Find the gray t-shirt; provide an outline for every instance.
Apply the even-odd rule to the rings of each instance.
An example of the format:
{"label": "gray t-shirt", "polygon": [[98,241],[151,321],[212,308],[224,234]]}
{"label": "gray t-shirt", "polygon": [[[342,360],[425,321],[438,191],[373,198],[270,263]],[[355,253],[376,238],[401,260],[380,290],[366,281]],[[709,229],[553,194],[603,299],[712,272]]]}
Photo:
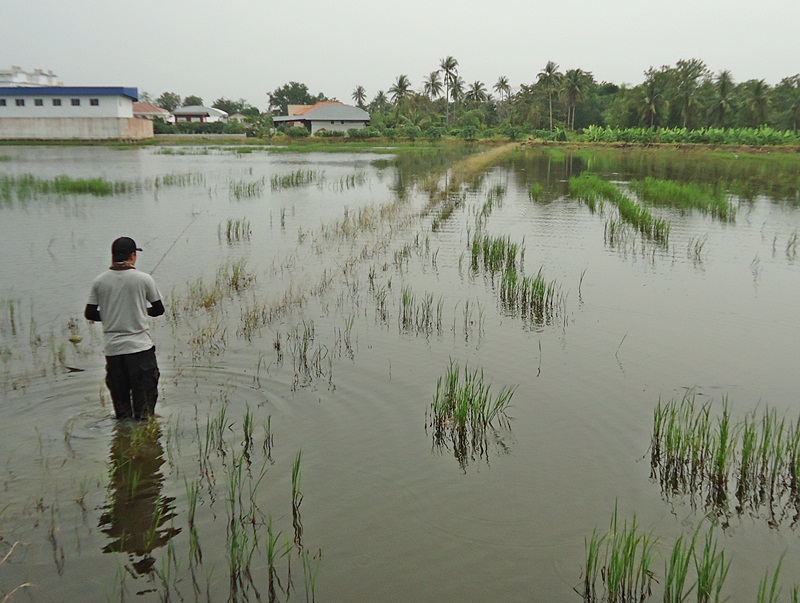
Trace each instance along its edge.
{"label": "gray t-shirt", "polygon": [[139,352],[150,349],[154,344],[150,336],[147,311],[147,302],[154,303],[162,298],[153,278],[149,275],[134,269],[127,270],[108,270],[100,275],[93,281],[89,295],[88,304],[97,305],[101,317],[105,339],[105,356],[114,356]]}

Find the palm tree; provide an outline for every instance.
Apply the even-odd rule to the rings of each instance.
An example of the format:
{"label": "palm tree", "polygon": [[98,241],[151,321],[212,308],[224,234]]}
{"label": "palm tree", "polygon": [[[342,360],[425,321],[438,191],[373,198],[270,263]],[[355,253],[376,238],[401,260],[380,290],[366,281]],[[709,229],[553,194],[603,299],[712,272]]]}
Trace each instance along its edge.
{"label": "palm tree", "polygon": [[665,102],[663,95],[664,90],[664,72],[650,68],[645,73],[645,81],[635,89],[638,93],[638,99],[641,104],[641,114],[644,122],[648,127],[653,128]]}
{"label": "palm tree", "polygon": [[558,88],[563,75],[558,71],[558,65],[553,61],[548,61],[543,70],[538,73],[538,82],[547,93],[549,100],[549,118],[551,132],[553,129],[552,95]]}
{"label": "palm tree", "polygon": [[730,122],[730,117],[734,110],[734,95],[735,87],[731,72],[728,70],[722,70],[718,75],[714,84],[716,95],[710,110],[710,116],[712,123],[725,128]]}
{"label": "palm tree", "polygon": [[388,104],[388,99],[385,92],[380,89],[370,104],[371,110],[377,110],[382,112]]}
{"label": "palm tree", "polygon": [[744,84],[744,98],[745,106],[749,113],[752,127],[758,127],[765,124],[768,105],[768,97],[770,89],[767,83],[762,79],[760,80],[750,80]]}
{"label": "palm tree", "polygon": [[591,73],[578,69],[567,70],[562,79],[561,86],[562,92],[566,101],[567,109],[567,125],[574,130],[575,115],[578,102],[584,99],[588,91],[589,87],[593,82],[593,77]]}
{"label": "palm tree", "polygon": [[462,77],[456,76],[451,83],[450,88],[450,93],[453,103],[456,104],[460,103],[464,99],[466,84]]}
{"label": "palm tree", "polygon": [[388,91],[391,95],[392,101],[396,105],[400,104],[409,94],[411,89],[411,83],[409,79],[406,75],[402,74],[397,77],[397,78],[395,83],[390,87]]}
{"label": "palm tree", "polygon": [[697,93],[698,89],[698,80],[710,76],[705,64],[701,61],[696,59],[692,59],[688,61],[680,59],[677,63],[677,99],[679,103],[680,113],[682,120],[682,127],[687,128],[690,124],[691,119],[696,112],[698,103]]}
{"label": "palm tree", "polygon": [[487,91],[485,85],[480,81],[476,81],[470,85],[465,95],[465,99],[476,104],[487,101],[488,99]]}
{"label": "palm tree", "polygon": [[800,74],[783,78],[773,90],[774,96],[773,105],[777,112],[784,115],[786,126],[796,134],[800,120]]}
{"label": "palm tree", "polygon": [[364,87],[359,84],[355,89],[352,94],[352,98],[356,103],[359,108],[363,109],[367,96]]}
{"label": "palm tree", "polygon": [[440,71],[433,71],[424,79],[423,90],[425,95],[426,95],[432,100],[440,96],[442,91],[442,82],[440,78]]}
{"label": "palm tree", "polygon": [[510,96],[511,88],[507,76],[500,76],[495,84],[492,88],[500,95],[500,101],[506,99]]}
{"label": "palm tree", "polygon": [[443,74],[445,90],[445,99],[448,103],[446,107],[446,117],[449,122],[449,101],[454,98],[452,93],[453,85],[458,80],[458,62],[453,56],[448,56],[440,60],[440,70]]}

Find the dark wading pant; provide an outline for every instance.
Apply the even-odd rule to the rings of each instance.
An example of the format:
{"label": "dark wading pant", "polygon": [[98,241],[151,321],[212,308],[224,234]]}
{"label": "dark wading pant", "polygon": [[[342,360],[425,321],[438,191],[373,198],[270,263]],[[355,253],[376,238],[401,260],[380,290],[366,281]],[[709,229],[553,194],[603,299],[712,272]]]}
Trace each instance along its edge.
{"label": "dark wading pant", "polygon": [[111,395],[117,419],[133,418],[142,419],[153,415],[158,395],[158,384],[160,373],[158,369],[155,352],[155,347],[142,352],[113,356],[106,356],[106,383]]}

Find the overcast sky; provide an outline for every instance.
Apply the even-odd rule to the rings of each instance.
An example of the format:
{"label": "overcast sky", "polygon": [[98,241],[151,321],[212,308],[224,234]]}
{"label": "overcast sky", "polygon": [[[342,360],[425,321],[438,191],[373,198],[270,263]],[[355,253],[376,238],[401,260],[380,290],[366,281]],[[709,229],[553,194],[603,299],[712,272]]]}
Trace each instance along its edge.
{"label": "overcast sky", "polygon": [[421,90],[424,76],[437,69],[442,58],[452,54],[458,61],[460,74],[468,84],[480,79],[490,91],[500,75],[506,76],[516,91],[521,83],[531,83],[549,59],[562,69],[581,68],[594,74],[596,81],[639,84],[649,66],[673,65],[680,59],[700,58],[714,73],[728,68],[737,82],[755,78],[774,86],[782,78],[800,73],[800,0],[669,0],[557,0],[545,3],[538,0],[314,0],[271,2],[264,0],[134,0],[5,0],[0,11],[0,69],[16,65],[28,71],[38,68],[54,71],[65,85],[132,86],[155,97],[166,91],[202,97],[208,106],[220,97],[245,100],[264,110],[269,92],[290,81],[304,82],[311,91],[349,102],[355,86],[363,85],[370,100],[378,90],[387,90],[401,73],[408,76],[415,90]]}

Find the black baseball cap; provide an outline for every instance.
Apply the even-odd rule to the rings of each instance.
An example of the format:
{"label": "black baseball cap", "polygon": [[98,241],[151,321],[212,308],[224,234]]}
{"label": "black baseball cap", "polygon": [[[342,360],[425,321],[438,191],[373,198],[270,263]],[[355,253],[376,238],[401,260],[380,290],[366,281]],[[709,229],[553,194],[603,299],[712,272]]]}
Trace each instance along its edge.
{"label": "black baseball cap", "polygon": [[138,248],[134,240],[129,237],[120,237],[113,242],[111,248],[113,261],[126,261],[134,251],[142,251],[142,249]]}

